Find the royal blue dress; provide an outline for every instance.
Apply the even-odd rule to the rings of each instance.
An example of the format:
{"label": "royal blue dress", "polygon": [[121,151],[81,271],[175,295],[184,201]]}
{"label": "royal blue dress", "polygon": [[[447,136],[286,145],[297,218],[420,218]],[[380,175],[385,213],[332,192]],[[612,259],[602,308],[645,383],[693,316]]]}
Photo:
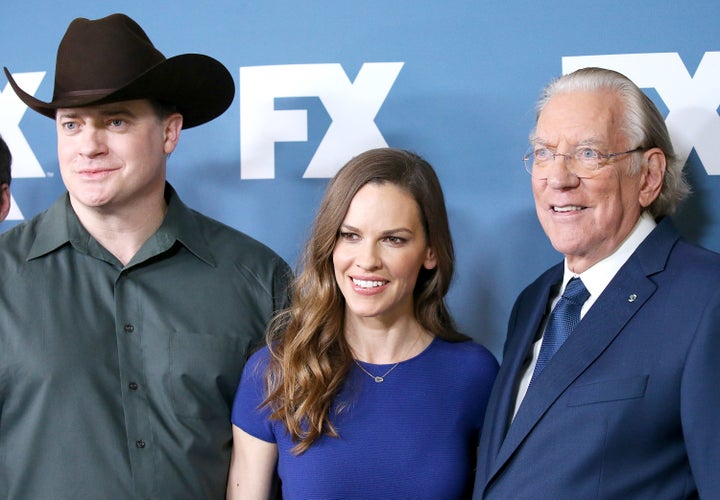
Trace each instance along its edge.
{"label": "royal blue dress", "polygon": [[[268,408],[257,409],[264,397],[263,377],[269,358],[267,347],[255,353],[247,363],[234,402],[231,421],[249,434],[278,446],[278,473],[282,479],[283,499],[446,499],[463,498],[471,492],[478,437],[490,391],[498,369],[498,363],[487,349],[473,342],[450,343],[437,338],[418,356],[402,362],[379,384],[354,364],[334,405],[332,419],[340,438],[322,436],[305,452],[296,456],[290,451],[294,445],[281,422],[269,419]],[[364,369],[375,375],[382,375],[393,366],[363,363]]]}

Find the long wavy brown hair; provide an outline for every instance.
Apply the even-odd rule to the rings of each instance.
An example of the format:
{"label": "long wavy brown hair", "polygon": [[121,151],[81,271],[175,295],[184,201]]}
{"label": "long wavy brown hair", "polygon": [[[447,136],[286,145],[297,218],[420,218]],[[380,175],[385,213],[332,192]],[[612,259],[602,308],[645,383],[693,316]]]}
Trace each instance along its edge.
{"label": "long wavy brown hair", "polygon": [[454,253],[443,194],[438,178],[429,163],[414,153],[394,148],[380,148],[367,151],[350,160],[329,183],[314,222],[313,229],[301,260],[301,271],[291,286],[292,306],[273,319],[268,330],[267,341],[271,354],[266,380],[267,397],[264,402],[272,411],[271,418],[282,421],[296,444],[292,452],[302,454],[322,435],[339,436],[332,422],[331,407],[354,361],[344,334],[345,301],[336,282],[332,256],[341,225],[351,202],[357,192],[368,183],[390,183],[408,192],[418,204],[427,241],[437,257],[437,266],[431,270],[421,268],[414,291],[414,313],[417,320],[426,330],[443,339],[455,342],[469,340],[468,336],[458,333],[445,301],[454,270]]}

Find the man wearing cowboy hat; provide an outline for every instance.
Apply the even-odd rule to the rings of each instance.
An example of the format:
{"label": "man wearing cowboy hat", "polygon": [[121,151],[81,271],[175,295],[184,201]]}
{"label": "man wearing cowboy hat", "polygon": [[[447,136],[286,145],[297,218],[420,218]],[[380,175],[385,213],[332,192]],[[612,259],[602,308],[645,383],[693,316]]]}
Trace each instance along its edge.
{"label": "man wearing cowboy hat", "polygon": [[166,159],[177,145],[181,129],[206,123],[226,111],[234,96],[234,84],[225,66],[210,57],[190,53],[166,59],[152,44],[142,29],[127,16],[116,14],[98,20],[74,19],[58,48],[53,100],[45,103],[21,90],[6,67],[7,80],[26,105],[56,122],[60,171],[67,191],[44,213],[0,236],[1,301],[0,334],[0,498],[223,498],[231,447],[230,407],[246,356],[276,310],[286,306],[286,283],[291,270],[274,252],[249,237],[187,208],[166,180]]}

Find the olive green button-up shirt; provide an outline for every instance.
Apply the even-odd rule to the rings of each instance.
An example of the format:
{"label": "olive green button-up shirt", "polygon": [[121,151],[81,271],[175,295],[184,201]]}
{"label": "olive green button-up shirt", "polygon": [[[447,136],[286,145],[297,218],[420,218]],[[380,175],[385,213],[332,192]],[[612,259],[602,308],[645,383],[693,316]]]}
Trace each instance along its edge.
{"label": "olive green button-up shirt", "polygon": [[102,499],[149,498],[184,499],[224,498],[231,446],[230,409],[248,351],[260,340],[273,313],[287,305],[286,285],[291,273],[286,263],[268,248],[249,237],[187,208],[168,184],[166,191],[168,210],[163,224],[125,267],[81,226],[64,194],[48,211],[0,236],[0,499]]}

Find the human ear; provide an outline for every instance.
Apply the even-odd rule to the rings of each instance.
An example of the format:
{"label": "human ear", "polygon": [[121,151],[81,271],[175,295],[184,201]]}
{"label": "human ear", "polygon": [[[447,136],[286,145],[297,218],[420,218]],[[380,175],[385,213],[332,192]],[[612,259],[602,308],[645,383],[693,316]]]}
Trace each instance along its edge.
{"label": "human ear", "polygon": [[427,249],[425,261],[423,263],[423,268],[430,270],[435,268],[437,264],[437,259],[432,248],[428,247]]}
{"label": "human ear", "polygon": [[0,222],[4,221],[8,214],[10,210],[11,200],[9,185],[3,182],[0,186]]}
{"label": "human ear", "polygon": [[178,143],[181,129],[182,129],[183,118],[181,114],[177,113],[174,113],[163,120],[163,124],[164,128],[163,133],[163,146],[165,154],[169,154],[173,152]]}
{"label": "human ear", "polygon": [[642,177],[640,185],[639,200],[640,205],[644,208],[648,207],[660,194],[663,184],[664,177],[666,169],[666,157],[662,150],[658,148],[652,148],[644,153],[643,161],[645,162],[645,166],[640,174]]}

